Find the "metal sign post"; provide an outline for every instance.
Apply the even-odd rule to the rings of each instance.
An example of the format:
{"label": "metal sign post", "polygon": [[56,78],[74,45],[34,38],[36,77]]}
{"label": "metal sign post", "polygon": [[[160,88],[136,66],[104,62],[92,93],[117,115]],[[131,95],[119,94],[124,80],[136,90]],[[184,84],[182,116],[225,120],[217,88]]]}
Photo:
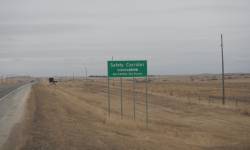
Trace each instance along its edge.
{"label": "metal sign post", "polygon": [[123,93],[122,88],[122,78],[120,78],[120,97],[121,111],[121,119],[123,119],[123,94],[122,91]]}
{"label": "metal sign post", "polygon": [[110,84],[109,80],[110,82],[109,77],[107,77],[108,87],[108,116],[110,119],[110,88],[109,85],[110,87],[109,83]]}
{"label": "metal sign post", "polygon": [[148,129],[148,76],[146,76],[145,85],[145,98],[146,112],[146,126]]}
{"label": "metal sign post", "polygon": [[123,87],[122,78],[133,78],[133,117],[135,121],[136,115],[135,117],[136,113],[135,92],[135,78],[141,77],[145,78],[145,94],[146,116],[146,125],[148,128],[148,85],[147,66],[147,62],[146,60],[142,60],[122,61],[115,61],[111,60],[113,61],[107,61],[108,69],[108,102],[109,116],[110,114],[110,103],[109,78],[120,78],[120,99],[121,107],[120,105],[121,113],[121,119],[123,119]]}
{"label": "metal sign post", "polygon": [[136,109],[135,98],[135,79],[133,76],[133,118],[135,121],[136,117],[136,111],[135,113]]}

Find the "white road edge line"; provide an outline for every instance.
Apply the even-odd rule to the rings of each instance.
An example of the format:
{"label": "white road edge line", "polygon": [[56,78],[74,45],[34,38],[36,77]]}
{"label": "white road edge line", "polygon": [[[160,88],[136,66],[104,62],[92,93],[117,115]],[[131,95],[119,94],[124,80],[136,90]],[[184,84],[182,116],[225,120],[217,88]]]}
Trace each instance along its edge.
{"label": "white road edge line", "polygon": [[[8,96],[12,95],[14,93],[18,90],[28,85],[33,83],[27,83],[15,89],[10,92],[9,93],[1,98],[0,98],[0,102],[6,99]],[[34,83],[33,84],[34,84]]]}

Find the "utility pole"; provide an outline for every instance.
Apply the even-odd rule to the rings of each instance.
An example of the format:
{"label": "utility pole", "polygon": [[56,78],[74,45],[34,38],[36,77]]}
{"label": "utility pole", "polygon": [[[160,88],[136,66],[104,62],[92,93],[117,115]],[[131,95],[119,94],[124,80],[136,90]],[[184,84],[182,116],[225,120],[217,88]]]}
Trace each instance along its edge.
{"label": "utility pole", "polygon": [[82,71],[82,79],[84,82],[85,79],[84,70],[80,70]]}
{"label": "utility pole", "polygon": [[225,102],[225,92],[224,77],[224,61],[223,46],[223,37],[221,33],[221,49],[222,63],[222,103],[224,106]]}
{"label": "utility pole", "polygon": [[88,77],[88,71],[86,65],[85,67],[85,77],[86,81]]}

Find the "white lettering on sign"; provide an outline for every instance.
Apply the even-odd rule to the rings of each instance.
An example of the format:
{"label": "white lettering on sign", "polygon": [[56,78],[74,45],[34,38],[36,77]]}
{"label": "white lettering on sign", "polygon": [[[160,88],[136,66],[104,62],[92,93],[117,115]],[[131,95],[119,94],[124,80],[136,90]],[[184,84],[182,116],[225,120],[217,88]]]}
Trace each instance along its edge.
{"label": "white lettering on sign", "polygon": [[134,72],[138,71],[138,68],[124,68],[120,69],[117,69],[118,72]]}
{"label": "white lettering on sign", "polygon": [[142,63],[126,63],[126,67],[144,67],[144,64]]}
{"label": "white lettering on sign", "polygon": [[123,67],[123,64],[121,63],[111,63],[111,67]]}

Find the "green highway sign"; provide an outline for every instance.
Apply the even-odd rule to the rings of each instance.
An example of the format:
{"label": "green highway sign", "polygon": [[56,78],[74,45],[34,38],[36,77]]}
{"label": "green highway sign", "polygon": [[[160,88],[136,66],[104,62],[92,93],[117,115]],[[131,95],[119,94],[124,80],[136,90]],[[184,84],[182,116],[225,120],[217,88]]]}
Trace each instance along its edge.
{"label": "green highway sign", "polygon": [[147,75],[147,61],[145,60],[133,60],[131,61],[109,61],[107,62],[108,68],[108,77],[146,77]]}

